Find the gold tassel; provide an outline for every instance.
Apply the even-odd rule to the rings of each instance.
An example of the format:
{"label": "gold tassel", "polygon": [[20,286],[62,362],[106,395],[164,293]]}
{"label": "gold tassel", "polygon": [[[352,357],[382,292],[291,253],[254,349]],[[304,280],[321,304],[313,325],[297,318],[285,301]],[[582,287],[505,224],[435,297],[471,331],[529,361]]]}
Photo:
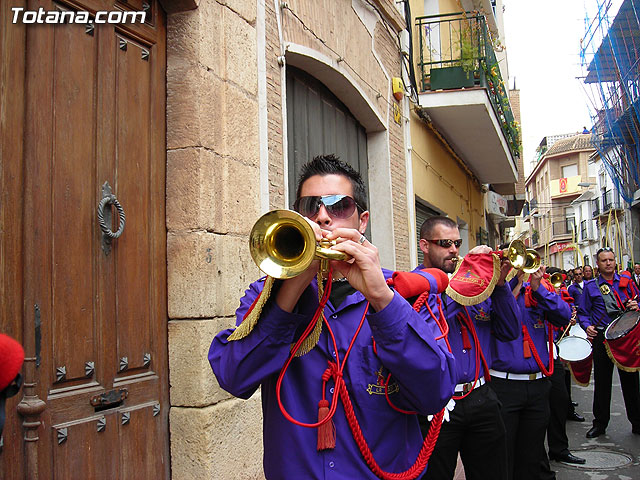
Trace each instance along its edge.
{"label": "gold tassel", "polygon": [[264,285],[259,297],[253,308],[246,316],[241,323],[228,338],[229,341],[233,341],[242,339],[249,335],[256,325],[261,314],[263,308],[270,296],[272,287],[274,283],[274,277],[267,276],[265,279]]}
{"label": "gold tassel", "polygon": [[[295,354],[296,357],[300,357],[310,352],[317,344],[320,338],[324,317],[324,313],[322,313],[316,323],[313,330],[303,342],[299,349]],[[319,270],[317,277],[319,303],[321,301],[324,291],[322,274]],[[294,346],[292,343],[291,347],[292,351]]]}

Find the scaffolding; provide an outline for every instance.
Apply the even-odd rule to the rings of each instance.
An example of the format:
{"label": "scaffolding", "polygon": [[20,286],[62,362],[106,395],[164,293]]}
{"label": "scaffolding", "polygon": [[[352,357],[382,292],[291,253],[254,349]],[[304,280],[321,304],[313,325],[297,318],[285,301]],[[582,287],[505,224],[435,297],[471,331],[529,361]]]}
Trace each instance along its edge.
{"label": "scaffolding", "polygon": [[639,88],[640,66],[640,0],[595,0],[596,10],[591,13],[587,11],[585,19],[585,33],[580,50],[581,64],[585,75],[583,80],[593,122],[592,141],[615,187],[626,202],[631,203],[635,193],[640,187],[640,92]]}

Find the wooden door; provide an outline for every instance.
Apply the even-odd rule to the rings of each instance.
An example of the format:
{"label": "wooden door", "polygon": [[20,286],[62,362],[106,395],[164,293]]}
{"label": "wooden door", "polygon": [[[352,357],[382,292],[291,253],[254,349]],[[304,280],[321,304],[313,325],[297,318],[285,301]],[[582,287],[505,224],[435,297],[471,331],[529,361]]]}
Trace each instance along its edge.
{"label": "wooden door", "polygon": [[[23,469],[27,478],[54,479],[87,478],[121,479],[169,478],[165,201],[165,96],[166,34],[164,13],[155,1],[130,0],[119,2],[101,0],[61,1],[27,2],[27,9],[107,11],[148,11],[145,24],[93,25],[30,25],[25,28],[23,183],[22,257],[23,335],[28,359],[25,371],[27,384],[20,412],[25,418],[19,437],[5,438],[4,444],[22,442]],[[104,203],[103,220],[111,231],[117,231],[122,219],[113,204],[116,199],[126,217],[121,235],[107,244],[98,222],[97,207],[110,188],[114,198]],[[3,458],[4,471],[19,472]]]}

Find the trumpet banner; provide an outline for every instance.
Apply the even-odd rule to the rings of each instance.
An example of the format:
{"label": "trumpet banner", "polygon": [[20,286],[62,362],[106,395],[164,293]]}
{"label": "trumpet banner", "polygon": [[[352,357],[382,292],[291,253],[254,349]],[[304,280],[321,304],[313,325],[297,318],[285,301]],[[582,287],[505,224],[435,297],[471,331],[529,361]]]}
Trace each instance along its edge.
{"label": "trumpet banner", "polygon": [[496,254],[490,253],[467,255],[458,265],[452,277],[446,290],[447,295],[462,305],[469,306],[479,304],[488,298],[492,293],[498,280],[500,272],[500,259]]}

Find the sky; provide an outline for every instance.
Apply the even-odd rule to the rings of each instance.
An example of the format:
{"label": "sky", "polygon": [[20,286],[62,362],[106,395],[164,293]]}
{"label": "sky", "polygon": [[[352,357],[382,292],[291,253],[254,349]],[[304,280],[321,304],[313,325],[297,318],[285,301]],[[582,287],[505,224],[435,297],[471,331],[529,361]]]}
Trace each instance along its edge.
{"label": "sky", "polygon": [[523,155],[525,174],[530,173],[530,164],[534,157],[536,148],[545,136],[583,131],[584,126],[590,129],[589,99],[578,77],[583,74],[580,64],[580,42],[585,30],[585,3],[596,4],[596,0],[538,0],[534,1],[512,0],[503,0],[504,14],[505,42],[510,80],[508,85],[513,89],[514,81],[520,91],[521,103],[521,124],[523,140]]}

